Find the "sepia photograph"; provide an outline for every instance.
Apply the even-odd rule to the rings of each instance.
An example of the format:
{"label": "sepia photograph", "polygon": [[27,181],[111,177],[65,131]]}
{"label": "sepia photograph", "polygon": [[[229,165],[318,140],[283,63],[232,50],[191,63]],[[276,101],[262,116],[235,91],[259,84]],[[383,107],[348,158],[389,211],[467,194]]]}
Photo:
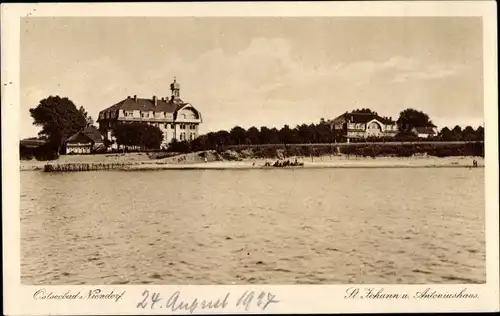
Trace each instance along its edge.
{"label": "sepia photograph", "polygon": [[[2,80],[2,90],[17,84],[18,103],[2,99],[2,107],[15,106],[18,110],[18,135],[2,129],[2,138],[15,138],[19,175],[18,209],[19,260],[17,264],[20,286],[30,288],[30,298],[39,304],[79,297],[79,286],[106,286],[83,291],[85,299],[120,302],[132,286],[166,286],[257,286],[344,285],[340,299],[354,300],[368,298],[386,301],[409,298],[383,286],[422,286],[410,294],[411,299],[447,300],[448,308],[461,298],[470,309],[491,276],[487,270],[488,220],[488,202],[498,198],[487,191],[498,183],[486,179],[493,158],[488,150],[499,145],[485,136],[497,128],[497,119],[487,111],[487,79],[485,38],[489,38],[482,16],[393,16],[251,15],[247,16],[182,14],[85,16],[40,14],[33,10],[19,18],[19,76]],[[187,290],[163,295],[171,312],[203,312],[197,303],[178,303]],[[257,301],[261,311],[277,302],[280,294],[245,292],[235,306]],[[136,308],[148,306],[145,299],[139,304],[140,295],[130,299]],[[214,304],[218,307],[235,296],[229,292]]]}
{"label": "sepia photograph", "polygon": [[472,17],[264,18],[126,18],[63,18],[24,18],[21,25],[21,275],[23,284],[186,284],[451,283],[485,283],[484,139],[481,18]]}

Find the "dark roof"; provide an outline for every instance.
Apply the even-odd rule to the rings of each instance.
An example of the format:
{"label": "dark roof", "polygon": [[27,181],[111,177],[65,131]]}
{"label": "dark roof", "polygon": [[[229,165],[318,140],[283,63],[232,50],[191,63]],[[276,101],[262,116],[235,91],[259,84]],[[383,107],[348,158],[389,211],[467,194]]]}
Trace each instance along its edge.
{"label": "dark roof", "polygon": [[46,140],[41,139],[37,139],[30,138],[26,139],[20,140],[20,145],[27,147],[37,147],[42,145],[46,143]]}
{"label": "dark roof", "polygon": [[74,134],[65,141],[68,143],[73,143],[71,142],[80,143],[91,143],[92,141],[92,139],[80,131]]}
{"label": "dark roof", "polygon": [[95,143],[99,143],[103,142],[103,138],[101,133],[94,127],[90,126],[91,127],[87,127],[80,131],[74,134],[65,141],[70,142],[83,140],[87,140],[91,141]]}
{"label": "dark roof", "polygon": [[116,104],[105,109],[99,112],[99,116],[104,113],[116,111],[121,109],[127,111],[131,111],[135,110],[146,111],[165,112],[172,113],[176,112],[178,109],[187,104],[178,98],[174,99],[157,99],[157,105],[155,106],[153,99],[127,97],[127,98],[121,101]]}
{"label": "dark roof", "polygon": [[333,120],[334,124],[337,123],[343,123],[349,120],[350,120],[351,123],[367,123],[372,120],[375,119],[384,124],[392,124],[396,123],[392,119],[379,116],[380,115],[369,113],[344,113]]}
{"label": "dark roof", "polygon": [[101,142],[103,141],[103,137],[101,133],[94,127],[92,126],[90,126],[83,129],[82,133],[83,133],[90,138],[95,142]]}
{"label": "dark roof", "polygon": [[426,127],[420,126],[422,127],[414,127],[415,131],[419,134],[436,134],[433,128],[434,127]]}

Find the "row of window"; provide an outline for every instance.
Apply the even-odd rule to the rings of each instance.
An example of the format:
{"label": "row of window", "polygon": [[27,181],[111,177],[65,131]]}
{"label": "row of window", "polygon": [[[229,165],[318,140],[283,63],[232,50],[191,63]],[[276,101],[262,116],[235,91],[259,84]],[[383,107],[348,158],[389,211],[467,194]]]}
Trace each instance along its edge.
{"label": "row of window", "polygon": [[[149,112],[140,112],[140,117],[143,118],[170,118],[174,117],[171,115],[167,115],[167,112],[163,112],[163,116],[161,115],[157,115],[157,114],[162,112],[160,112],[151,113]],[[104,118],[107,119],[116,117],[115,113],[109,112],[105,112],[104,114]],[[134,116],[132,111],[125,111],[124,113],[124,117],[131,117],[133,118]],[[185,119],[194,118],[196,117],[189,117],[185,115],[187,114],[182,114],[181,118]],[[155,113],[156,113],[156,116],[155,117]]]}
{"label": "row of window", "polygon": [[[365,124],[361,123],[348,123],[347,126],[350,129],[381,129],[381,126],[378,124],[373,122],[366,126]],[[393,125],[385,125],[385,130],[395,130],[397,126]],[[336,129],[340,129],[341,127],[336,125],[335,128]]]}
{"label": "row of window", "polygon": [[180,124],[180,129],[186,129],[186,127],[191,130],[195,130],[196,128],[196,124]]}
{"label": "row of window", "polygon": [[[164,123],[152,122],[148,122],[148,124],[157,127],[161,127],[162,124],[165,129],[173,129],[175,128],[175,124],[173,123]],[[187,129],[192,130],[196,130],[196,124],[179,124],[180,129],[183,130]],[[131,123],[134,121],[122,121],[125,123]]]}
{"label": "row of window", "polygon": [[195,139],[195,134],[193,133],[189,133],[189,140],[187,137],[185,132],[182,132],[180,135],[180,140],[183,141],[187,141],[187,140],[191,141]]}
{"label": "row of window", "polygon": [[[146,118],[153,117],[155,116],[154,112],[152,115],[150,112],[140,112],[140,117],[142,118]],[[124,114],[125,117],[133,117],[133,111],[125,111]],[[163,112],[163,116],[160,115],[159,117],[167,117],[167,112]]]}
{"label": "row of window", "polygon": [[[148,112],[144,112],[140,111],[140,117],[143,118],[150,118],[148,117],[154,118],[155,116],[155,114],[153,113],[160,113],[162,112],[157,112],[152,113]],[[110,112],[105,112],[104,114],[104,118],[111,118],[116,117],[116,113]],[[133,117],[133,111],[124,111],[124,116],[127,117]],[[160,115],[159,117],[157,114],[157,117],[164,118],[162,117],[167,117],[167,112],[163,112],[163,116]],[[182,118],[186,119],[187,118],[186,114],[182,114]]]}

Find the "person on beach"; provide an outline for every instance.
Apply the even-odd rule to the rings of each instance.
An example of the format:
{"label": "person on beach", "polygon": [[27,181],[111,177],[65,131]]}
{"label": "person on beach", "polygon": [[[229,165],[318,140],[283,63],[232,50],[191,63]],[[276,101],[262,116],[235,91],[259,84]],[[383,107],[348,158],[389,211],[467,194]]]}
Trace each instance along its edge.
{"label": "person on beach", "polygon": [[205,163],[209,162],[208,161],[207,157],[204,158]]}

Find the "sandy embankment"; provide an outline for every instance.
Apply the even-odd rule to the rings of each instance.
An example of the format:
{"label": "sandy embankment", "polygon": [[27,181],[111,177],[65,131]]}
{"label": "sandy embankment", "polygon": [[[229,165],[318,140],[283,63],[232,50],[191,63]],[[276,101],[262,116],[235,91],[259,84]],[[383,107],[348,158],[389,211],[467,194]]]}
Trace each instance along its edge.
{"label": "sandy embankment", "polygon": [[[304,163],[304,167],[286,167],[289,168],[418,168],[459,167],[463,168],[472,166],[472,159],[478,160],[478,167],[484,167],[484,160],[480,157],[448,157],[444,158],[430,157],[416,157],[406,158],[392,157],[366,158],[362,157],[356,158],[350,158],[339,156],[325,157],[320,157],[301,159],[297,160]],[[127,166],[127,170],[184,169],[257,169],[263,168],[266,161],[273,163],[277,159],[246,159],[241,161],[226,161],[202,163],[168,164],[139,164]],[[272,169],[281,169],[272,167]]]}
{"label": "sandy embankment", "polygon": [[[210,156],[207,163],[196,153],[184,154],[161,159],[150,159],[146,153],[130,153],[126,154],[82,155],[61,156],[59,160],[47,162],[34,160],[30,161],[20,161],[20,171],[42,170],[45,164],[76,164],[80,163],[91,164],[124,164],[123,170],[128,170],[195,169],[254,169],[263,168],[266,162],[274,163],[277,159],[244,159],[240,161],[216,161],[215,156]],[[479,167],[484,167],[484,159],[480,157],[449,157],[441,158],[429,156],[420,156],[404,158],[400,157],[379,157],[375,158],[346,156],[327,155],[320,157],[297,157],[298,162],[303,162],[305,166],[297,168],[404,168],[441,167],[470,167],[474,158],[477,162]],[[296,159],[291,156],[290,161]]]}

